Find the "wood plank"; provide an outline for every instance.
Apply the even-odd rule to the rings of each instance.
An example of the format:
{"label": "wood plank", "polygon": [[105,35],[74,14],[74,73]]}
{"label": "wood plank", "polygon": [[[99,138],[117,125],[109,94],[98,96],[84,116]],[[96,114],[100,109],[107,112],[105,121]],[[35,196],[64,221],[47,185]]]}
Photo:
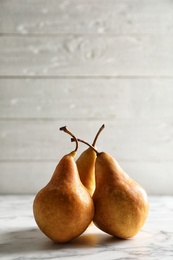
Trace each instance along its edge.
{"label": "wood plank", "polygon": [[41,75],[48,76],[129,76],[172,76],[173,68],[173,54],[172,50],[173,42],[173,35],[167,35],[167,37],[162,37],[159,35],[119,35],[114,36],[110,35],[99,35],[95,36],[91,35],[77,35],[79,36],[69,35],[53,37],[44,36],[42,37],[15,37],[17,36],[9,37],[0,37],[0,76],[37,76]]}
{"label": "wood plank", "polygon": [[49,181],[54,170],[56,165],[56,162],[40,162],[42,163],[36,162],[2,162],[4,163],[0,163],[0,179],[1,177],[0,186],[0,194],[28,194],[35,193],[38,191]]}
{"label": "wood plank", "polygon": [[173,118],[173,79],[162,79],[128,78],[114,79],[110,78],[102,79],[78,79],[74,78],[70,79],[50,79],[0,79],[0,119],[72,119],[77,120],[88,119],[98,119],[102,120],[107,119],[140,119],[154,118],[156,119]]}
{"label": "wood plank", "polygon": [[[64,154],[69,152],[74,148],[74,144],[70,142],[70,137],[58,130],[60,126],[67,125],[76,136],[85,140],[91,143],[97,131],[104,122],[106,126],[98,142],[98,147],[99,151],[104,150],[111,154],[119,160],[130,162],[132,161],[139,162],[158,162],[173,161],[173,137],[173,123],[172,119],[168,120],[150,119],[142,119],[134,120],[130,119],[104,120],[67,120],[48,120],[44,121],[36,120],[20,120],[16,121],[0,120],[0,141],[1,145],[0,156],[0,161],[50,161],[60,159]],[[82,144],[80,146],[79,155],[81,150],[86,149],[86,145]]]}
{"label": "wood plank", "polygon": [[0,0],[0,33],[17,33],[26,34],[30,33],[41,34],[72,33],[70,32],[79,33],[157,33],[173,33],[173,15],[172,2],[168,0],[130,0],[132,1],[124,0],[119,1],[117,0],[95,0],[91,1],[71,0],[63,1],[65,0],[51,0],[47,1],[43,0]]}
{"label": "wood plank", "polygon": [[[0,194],[36,194],[41,188],[45,186],[50,179],[54,170],[56,166],[57,162],[16,162],[0,163]],[[148,194],[157,195],[173,195],[173,181],[172,176],[173,162],[162,162],[158,163],[150,162],[139,163],[135,162],[129,162],[119,161],[120,164],[127,173],[135,180],[141,185],[145,188]]]}

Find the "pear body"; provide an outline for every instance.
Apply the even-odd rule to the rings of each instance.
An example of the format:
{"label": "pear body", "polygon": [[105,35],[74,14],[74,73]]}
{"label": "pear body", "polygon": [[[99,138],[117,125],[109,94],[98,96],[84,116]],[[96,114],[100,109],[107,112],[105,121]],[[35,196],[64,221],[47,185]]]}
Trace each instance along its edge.
{"label": "pear body", "polygon": [[102,152],[98,156],[96,160],[96,167],[95,171],[96,179],[96,187],[95,191],[93,195],[93,199],[95,207],[95,211],[94,222],[96,226],[105,232],[111,235],[122,238],[129,238],[135,236],[143,226],[146,220],[148,213],[149,206],[148,199],[147,195],[145,191],[141,186],[128,176],[113,157],[106,153]]}
{"label": "pear body", "polygon": [[42,232],[48,237],[55,242],[60,243],[68,242],[82,234],[87,228],[93,218],[94,214],[94,205],[91,196],[81,182],[79,176],[76,164],[74,160],[73,154],[70,153],[62,158],[57,166],[51,179],[49,183],[42,189],[38,192],[34,200],[33,207],[33,211],[36,223]]}
{"label": "pear body", "polygon": [[90,194],[92,196],[94,192],[95,188],[95,167],[96,155],[95,151],[91,148],[90,147],[84,151],[77,160],[76,162],[79,173],[79,174],[81,181],[85,187],[86,187]]}

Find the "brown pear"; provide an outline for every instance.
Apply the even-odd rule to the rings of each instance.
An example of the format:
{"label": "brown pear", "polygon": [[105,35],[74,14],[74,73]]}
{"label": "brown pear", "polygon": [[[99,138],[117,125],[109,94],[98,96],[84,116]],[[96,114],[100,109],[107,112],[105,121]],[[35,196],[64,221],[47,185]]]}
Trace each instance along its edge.
{"label": "brown pear", "polygon": [[149,203],[147,194],[143,187],[135,181],[122,169],[118,163],[112,156],[107,153],[103,152],[98,152],[95,147],[93,147],[85,141],[79,139],[77,140],[86,144],[95,151],[97,156],[95,165],[95,169],[96,187],[94,193],[92,197],[94,202],[95,212],[93,221],[95,225],[103,231],[113,236],[126,239],[134,236],[138,233],[145,223],[148,215],[149,207]]}
{"label": "brown pear", "polygon": [[38,192],[34,200],[33,209],[35,220],[38,226],[43,233],[52,240],[56,242],[61,243],[68,242],[82,234],[87,228],[92,220],[94,215],[94,206],[93,201],[88,191],[83,185],[80,180],[78,170],[74,159],[78,148],[78,143],[76,137],[65,127],[60,128],[60,129],[71,135],[75,139],[76,143],[76,149],[68,154],[62,157],[57,166],[50,181],[49,181],[47,185]]}
{"label": "brown pear", "polygon": [[145,191],[140,185],[127,175],[114,158],[110,155],[104,152],[100,152],[102,153],[97,153],[96,166],[95,165],[96,184],[96,188],[93,197],[95,208],[95,213],[93,221],[98,228],[107,233],[114,236],[121,238],[130,238],[136,235],[145,223],[148,213],[149,206],[148,199],[147,195]]}
{"label": "brown pear", "polygon": [[[81,181],[83,184],[88,190],[91,196],[93,195],[95,188],[95,166],[96,156],[97,158],[95,151],[93,150],[94,149],[90,147],[84,151],[79,157],[76,162],[79,173],[79,174]],[[94,147],[96,146],[96,142],[98,138],[99,135],[104,128],[106,126],[102,125],[95,137],[92,146]]]}

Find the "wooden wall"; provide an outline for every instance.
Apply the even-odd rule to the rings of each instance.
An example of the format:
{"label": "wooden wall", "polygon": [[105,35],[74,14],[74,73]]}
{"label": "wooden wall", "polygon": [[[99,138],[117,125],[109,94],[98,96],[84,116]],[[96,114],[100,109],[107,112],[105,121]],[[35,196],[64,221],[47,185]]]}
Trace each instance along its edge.
{"label": "wooden wall", "polygon": [[[101,125],[105,123],[106,127],[101,135],[97,146],[100,151],[105,150],[113,155],[127,172],[145,188],[149,194],[173,194],[173,0],[99,0],[0,0],[0,190],[0,194],[25,193],[35,193],[49,180],[58,161],[64,154],[72,150],[74,146],[67,135],[59,131],[59,127],[66,125],[78,136],[90,142]],[[79,154],[86,147],[80,144]]]}

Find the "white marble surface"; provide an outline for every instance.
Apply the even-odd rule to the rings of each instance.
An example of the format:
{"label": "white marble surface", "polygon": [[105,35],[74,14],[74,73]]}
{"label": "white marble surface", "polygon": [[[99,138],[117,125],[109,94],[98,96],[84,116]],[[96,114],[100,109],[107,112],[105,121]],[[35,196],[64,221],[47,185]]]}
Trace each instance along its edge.
{"label": "white marble surface", "polygon": [[134,238],[127,240],[122,240],[114,238],[98,230],[95,226],[91,226],[86,232],[72,242],[64,244],[55,244],[42,234],[40,230],[37,227],[33,218],[32,209],[33,196],[28,196],[0,196],[0,259],[6,260],[45,259],[88,259],[112,260],[115,259],[131,259],[135,260],[146,259],[156,260],[165,259],[173,259],[173,197],[169,196],[162,196],[149,197],[150,201],[150,212],[146,223],[142,229]]}

